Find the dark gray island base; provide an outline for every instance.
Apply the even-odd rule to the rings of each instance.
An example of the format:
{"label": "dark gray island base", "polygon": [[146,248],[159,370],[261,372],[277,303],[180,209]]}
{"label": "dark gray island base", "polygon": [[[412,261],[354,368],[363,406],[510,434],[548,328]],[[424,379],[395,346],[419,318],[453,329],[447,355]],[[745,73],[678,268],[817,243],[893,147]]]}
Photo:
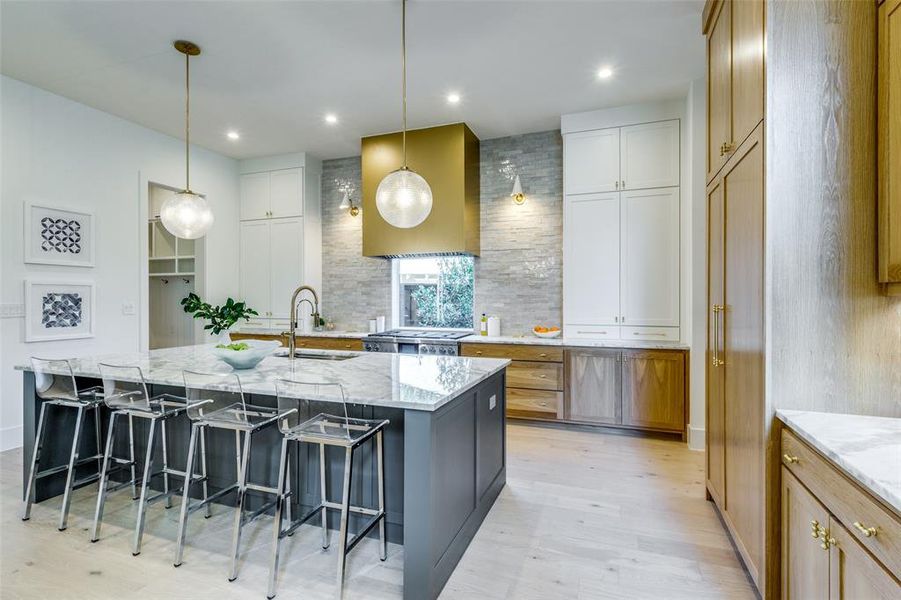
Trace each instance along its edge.
{"label": "dark gray island base", "polygon": [[[362,404],[349,405],[350,416],[391,420],[385,431],[385,461],[387,533],[390,542],[404,545],[404,600],[434,599],[438,596],[503,487],[506,480],[504,372],[502,368],[433,411]],[[234,436],[230,431],[212,430],[208,439],[207,452],[210,494],[231,485],[236,477]],[[51,408],[41,457],[43,467],[68,463],[75,411]],[[319,503],[319,480],[318,449],[303,447],[294,451],[293,468],[298,501],[304,509]],[[275,481],[281,436],[274,426],[255,437],[250,469],[251,482],[272,485]],[[373,451],[368,445],[357,452],[353,472],[351,503],[377,507],[377,484]],[[24,436],[23,491],[34,443],[41,400],[35,395],[33,372],[24,370]],[[169,462],[173,468],[184,469],[190,429],[186,416],[172,421],[168,433]],[[64,471],[36,481],[36,498],[38,502],[62,494],[65,480]],[[328,492],[330,499],[339,500],[343,459],[337,453],[329,458]],[[90,456],[96,452],[93,416],[87,414],[80,456]],[[140,470],[147,434],[144,419],[134,419],[136,454]],[[127,457],[127,427],[120,427],[113,454]],[[247,401],[263,406],[277,406],[275,396],[251,392]],[[150,383],[150,394],[169,393],[183,396],[183,388]],[[80,466],[76,479],[98,471],[94,462]],[[79,386],[99,385],[98,378],[77,376]],[[355,533],[363,523],[361,516],[351,516],[350,530]],[[105,435],[109,415],[104,407],[100,431]],[[312,410],[336,411],[335,405],[313,405]],[[251,499],[249,509],[262,505],[263,495]],[[234,495],[226,494],[221,501],[231,508]],[[337,528],[338,514],[333,510],[331,528]],[[190,563],[190,540],[185,565]],[[192,496],[198,495],[200,486],[194,486]],[[163,510],[162,503],[149,510]],[[161,480],[152,486],[161,489]],[[115,493],[129,494],[127,489]]]}

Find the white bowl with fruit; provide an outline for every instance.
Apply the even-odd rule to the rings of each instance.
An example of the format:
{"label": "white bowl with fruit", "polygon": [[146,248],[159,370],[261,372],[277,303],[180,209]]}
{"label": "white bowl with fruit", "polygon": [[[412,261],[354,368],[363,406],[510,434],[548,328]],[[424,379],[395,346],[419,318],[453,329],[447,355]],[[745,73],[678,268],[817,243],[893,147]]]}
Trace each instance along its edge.
{"label": "white bowl with fruit", "polygon": [[559,337],[562,333],[561,328],[554,326],[549,327],[538,325],[532,328],[532,333],[536,336],[540,338],[551,339]]}

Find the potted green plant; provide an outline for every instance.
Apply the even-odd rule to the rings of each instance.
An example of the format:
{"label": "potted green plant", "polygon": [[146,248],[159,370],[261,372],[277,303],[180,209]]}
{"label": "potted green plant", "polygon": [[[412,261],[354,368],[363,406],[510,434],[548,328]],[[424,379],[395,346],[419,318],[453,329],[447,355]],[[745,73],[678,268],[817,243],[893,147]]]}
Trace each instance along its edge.
{"label": "potted green plant", "polygon": [[247,320],[252,316],[258,315],[257,311],[247,306],[245,302],[237,302],[229,297],[223,305],[214,306],[204,301],[196,294],[192,292],[180,301],[186,313],[191,313],[195,319],[202,319],[210,321],[203,327],[214,335],[219,336],[225,332],[224,338],[228,338],[227,331],[241,319]]}

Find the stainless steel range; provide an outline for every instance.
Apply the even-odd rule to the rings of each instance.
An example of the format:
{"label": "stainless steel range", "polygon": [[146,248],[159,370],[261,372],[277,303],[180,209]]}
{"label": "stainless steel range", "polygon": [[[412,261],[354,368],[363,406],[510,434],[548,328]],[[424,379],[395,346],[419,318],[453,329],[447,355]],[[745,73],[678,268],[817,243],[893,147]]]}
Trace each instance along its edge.
{"label": "stainless steel range", "polygon": [[403,329],[396,329],[388,331],[370,334],[363,339],[365,350],[373,352],[389,352],[411,354],[423,354],[456,356],[458,352],[458,340],[471,334],[471,332]]}

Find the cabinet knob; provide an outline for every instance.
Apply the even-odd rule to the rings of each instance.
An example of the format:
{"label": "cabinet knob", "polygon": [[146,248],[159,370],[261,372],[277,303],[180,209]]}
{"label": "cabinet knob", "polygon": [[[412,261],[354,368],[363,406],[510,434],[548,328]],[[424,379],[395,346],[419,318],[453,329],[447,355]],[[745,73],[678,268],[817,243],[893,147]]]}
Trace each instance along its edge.
{"label": "cabinet knob", "polygon": [[541,374],[540,376],[539,374],[539,378],[544,379],[548,378],[547,377],[545,374]]}
{"label": "cabinet knob", "polygon": [[859,530],[865,537],[874,537],[877,535],[877,531],[875,527],[867,527],[859,521],[855,521],[853,524],[855,528]]}
{"label": "cabinet knob", "polygon": [[796,456],[791,455],[786,453],[783,456],[784,461],[789,464],[794,464],[799,462],[799,458]]}
{"label": "cabinet knob", "polygon": [[547,357],[547,353],[540,353],[539,356],[542,357]]}
{"label": "cabinet knob", "polygon": [[480,356],[482,355],[482,351],[476,351],[475,353],[476,355]]}

